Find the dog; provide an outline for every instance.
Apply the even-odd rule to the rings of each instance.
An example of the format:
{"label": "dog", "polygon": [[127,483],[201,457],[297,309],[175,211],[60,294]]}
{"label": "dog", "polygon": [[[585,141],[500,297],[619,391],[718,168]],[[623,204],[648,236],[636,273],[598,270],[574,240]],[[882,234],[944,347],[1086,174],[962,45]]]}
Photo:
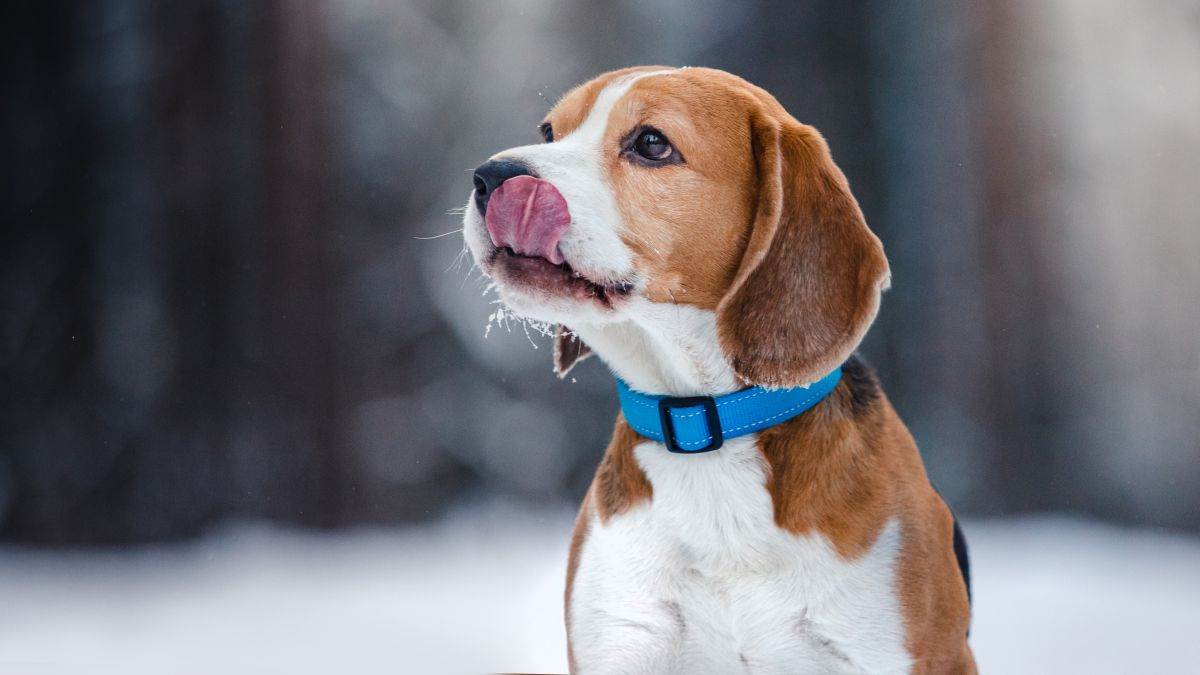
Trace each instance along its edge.
{"label": "dog", "polygon": [[539,126],[544,142],[501,151],[475,171],[463,229],[467,247],[513,313],[554,326],[554,368],[560,377],[588,355],[597,354],[616,377],[622,412],[579,512],[569,550],[565,603],[569,665],[574,673],[972,673],[977,668],[968,642],[970,596],[965,543],[951,512],[931,485],[912,437],[855,350],[875,317],[891,273],[880,241],[871,231],[820,133],[795,119],[766,91],[722,70],[651,66],[608,72],[568,92]]}

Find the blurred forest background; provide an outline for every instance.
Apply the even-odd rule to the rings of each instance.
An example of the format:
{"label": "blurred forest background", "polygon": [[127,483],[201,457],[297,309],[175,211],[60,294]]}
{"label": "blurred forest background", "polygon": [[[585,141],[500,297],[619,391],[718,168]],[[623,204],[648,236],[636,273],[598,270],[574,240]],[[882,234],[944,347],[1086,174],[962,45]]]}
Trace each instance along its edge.
{"label": "blurred forest background", "polygon": [[27,543],[119,543],[186,537],[227,519],[263,519],[323,528],[430,520],[450,506],[493,495],[566,504],[582,495],[606,442],[617,404],[603,366],[590,361],[561,383],[552,376],[547,341],[495,327],[483,337],[492,299],[460,256],[461,236],[416,239],[454,231],[471,186],[468,171],[494,151],[538,140],[536,125],[557,96],[601,71],[634,64],[702,65],[728,69],[770,90],[795,116],[822,129],[891,259],[894,285],[862,350],[919,442],[934,482],[959,513],[988,515],[1057,510],[1158,526],[1200,530],[1200,5],[1188,0],[1141,3],[1076,0],[983,3],[814,0],[607,2],[400,0],[396,2],[130,2],[9,2],[0,25],[0,173],[0,538]]}

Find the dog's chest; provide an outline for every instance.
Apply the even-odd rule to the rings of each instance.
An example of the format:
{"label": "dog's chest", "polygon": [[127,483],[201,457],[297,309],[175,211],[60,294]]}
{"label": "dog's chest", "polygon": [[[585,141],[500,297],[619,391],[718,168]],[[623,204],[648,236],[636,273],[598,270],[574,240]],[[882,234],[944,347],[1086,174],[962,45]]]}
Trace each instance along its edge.
{"label": "dog's chest", "polygon": [[[770,495],[766,488],[764,463],[753,436],[730,440],[719,451],[698,455],[675,455],[656,443],[641,443],[634,454],[653,487],[653,500],[603,524],[594,523],[583,551],[572,600],[574,643],[590,633],[599,641],[621,641],[621,631],[604,631],[604,625],[615,617],[649,626],[649,632],[660,636],[662,659],[654,667],[680,672],[816,672],[899,671],[908,667],[894,573],[899,546],[898,526],[890,522],[870,551],[852,562],[839,557],[827,539],[818,533],[796,536],[776,527]],[[635,636],[640,649],[646,635]]]}

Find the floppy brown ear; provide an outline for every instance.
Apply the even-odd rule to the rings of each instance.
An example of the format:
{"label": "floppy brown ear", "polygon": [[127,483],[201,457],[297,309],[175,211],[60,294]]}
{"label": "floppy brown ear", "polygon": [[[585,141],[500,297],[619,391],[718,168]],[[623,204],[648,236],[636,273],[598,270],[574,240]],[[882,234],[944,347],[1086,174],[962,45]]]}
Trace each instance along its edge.
{"label": "floppy brown ear", "polygon": [[553,354],[553,365],[555,374],[560,378],[564,378],[575,364],[591,355],[591,350],[574,332],[560,324],[555,326]]}
{"label": "floppy brown ear", "polygon": [[881,291],[888,287],[890,273],[880,240],[870,231],[840,169],[832,161],[827,144],[816,130],[789,118],[781,121],[759,112],[752,121],[752,142],[758,170],[758,202],[749,240],[733,282],[717,308],[718,335],[736,373],[748,383],[772,387],[790,387],[810,383],[827,374],[852,354],[877,313]]}

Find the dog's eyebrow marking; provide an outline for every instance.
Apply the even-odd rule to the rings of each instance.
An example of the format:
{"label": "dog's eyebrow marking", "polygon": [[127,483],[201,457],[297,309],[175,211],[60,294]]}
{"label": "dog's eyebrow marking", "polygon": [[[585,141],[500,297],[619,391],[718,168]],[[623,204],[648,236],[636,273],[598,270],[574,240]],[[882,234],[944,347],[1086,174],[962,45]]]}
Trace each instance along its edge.
{"label": "dog's eyebrow marking", "polygon": [[559,141],[560,143],[573,140],[591,145],[599,142],[607,125],[608,117],[618,101],[623,97],[636,82],[649,77],[670,75],[678,70],[658,70],[631,74],[617,79],[604,87],[596,98],[583,123]]}

